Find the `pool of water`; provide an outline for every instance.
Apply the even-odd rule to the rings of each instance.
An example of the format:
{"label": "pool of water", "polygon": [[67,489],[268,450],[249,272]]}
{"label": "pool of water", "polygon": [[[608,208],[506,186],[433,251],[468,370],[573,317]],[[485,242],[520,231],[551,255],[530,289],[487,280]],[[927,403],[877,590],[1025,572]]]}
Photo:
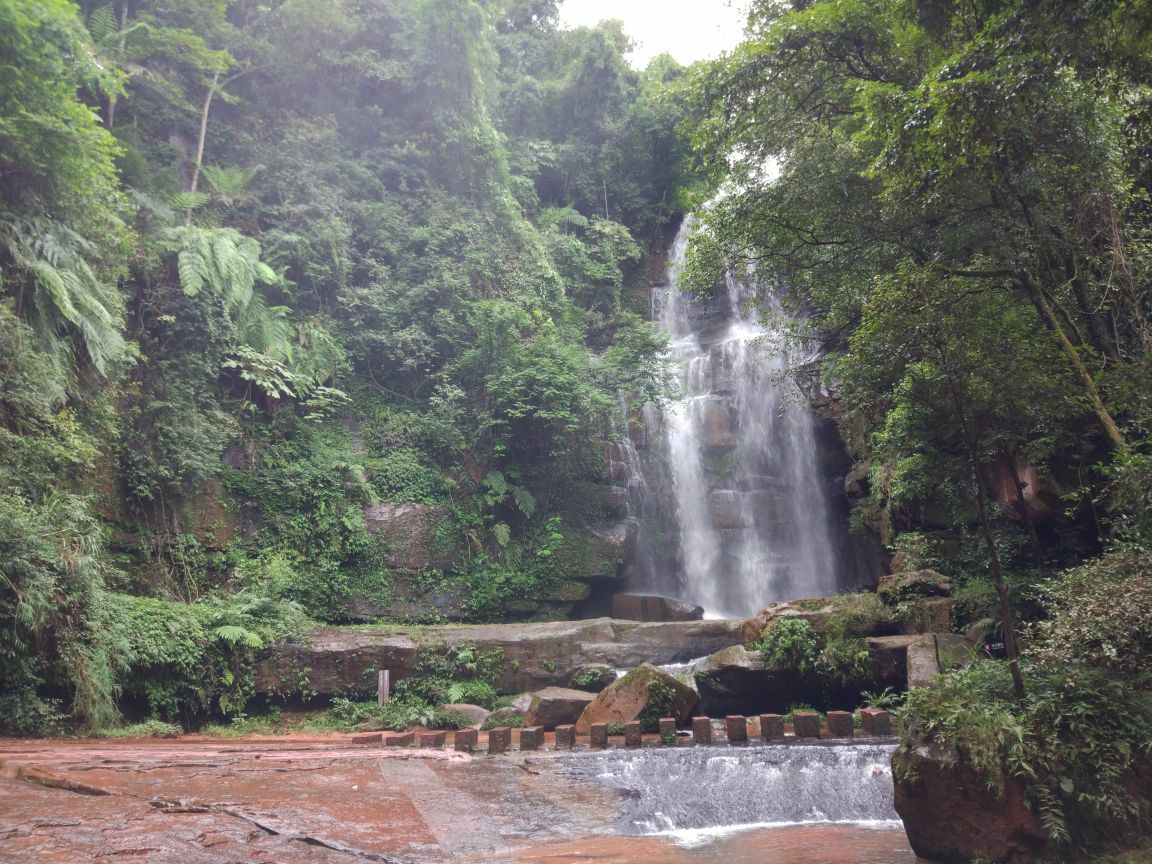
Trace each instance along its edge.
{"label": "pool of water", "polygon": [[899,823],[884,822],[869,824],[824,824],[776,826],[748,826],[675,832],[642,837],[607,837],[587,838],[573,842],[548,844],[521,851],[515,860],[523,862],[598,862],[626,864],[922,864],[909,847],[905,834]]}

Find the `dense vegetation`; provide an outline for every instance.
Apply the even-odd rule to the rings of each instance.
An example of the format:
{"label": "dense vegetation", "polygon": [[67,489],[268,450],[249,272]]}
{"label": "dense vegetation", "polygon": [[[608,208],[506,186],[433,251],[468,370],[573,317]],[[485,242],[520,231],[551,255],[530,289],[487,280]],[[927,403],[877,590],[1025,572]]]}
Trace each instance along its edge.
{"label": "dense vegetation", "polygon": [[697,111],[688,124],[701,159],[728,190],[705,215],[692,266],[693,280],[706,291],[719,264],[749,267],[767,284],[783,285],[799,320],[796,336],[822,348],[808,373],[821,378],[855,459],[855,528],[882,538],[900,569],[936,568],[960,588],[968,620],[984,615],[1002,631],[1011,662],[986,661],[910,697],[908,721],[988,775],[991,785],[1021,781],[1053,839],[1074,845],[1148,823],[1147,764],[1152,738],[1152,681],[1147,677],[1152,464],[1152,289],[1149,282],[1152,7],[1143,2],[955,0],[760,0],[751,7],[749,38],[729,56],[692,76]]}
{"label": "dense vegetation", "polygon": [[[814,361],[797,372],[821,394],[856,464],[848,479],[856,534],[891,553],[895,570],[939,569],[958,590],[960,618],[1003,633],[1011,662],[985,661],[909,698],[908,723],[958,750],[996,783],[1023,782],[1053,837],[1073,845],[1149,819],[1132,767],[1149,754],[1152,494],[1152,6],[1139,0],[755,0],[745,42],[723,59],[686,71],[666,56],[635,72],[619,24],[560,30],[555,0],[0,0],[0,525],[0,727],[39,733],[62,721],[106,725],[126,703],[162,722],[244,713],[256,654],[313,619],[338,622],[421,606],[425,597],[455,597],[455,615],[483,621],[556,614],[584,596],[572,578],[606,565],[593,525],[606,450],[629,401],[664,397],[663,347],[647,325],[646,269],[676,216],[723,189],[703,214],[688,274],[706,292],[720,267],[746,268],[784,294]],[[761,644],[771,664],[800,664],[828,686],[858,678],[865,651],[851,632],[818,635],[798,626]],[[456,656],[411,684],[384,725],[457,695],[492,704],[491,682]],[[408,567],[370,514],[405,504],[426,515],[425,564]],[[344,702],[342,723],[365,719],[372,707]]]}
{"label": "dense vegetation", "polygon": [[[625,62],[629,43],[617,24],[561,31],[553,0],[349,0],[255,3],[242,0],[1,0],[0,10],[0,376],[0,725],[35,732],[61,712],[95,725],[113,720],[121,695],[168,719],[241,711],[252,673],[240,660],[311,618],[345,621],[353,595],[385,610],[396,597],[435,590],[461,594],[463,614],[489,620],[533,612],[594,554],[578,489],[604,478],[603,451],[624,398],[658,398],[663,391],[660,345],[641,316],[646,259],[690,184],[674,126],[683,112],[659,92],[684,72],[666,56],[639,73]],[[432,506],[436,567],[405,575],[414,585],[398,586],[388,542],[367,529],[366,507],[406,503]]]}

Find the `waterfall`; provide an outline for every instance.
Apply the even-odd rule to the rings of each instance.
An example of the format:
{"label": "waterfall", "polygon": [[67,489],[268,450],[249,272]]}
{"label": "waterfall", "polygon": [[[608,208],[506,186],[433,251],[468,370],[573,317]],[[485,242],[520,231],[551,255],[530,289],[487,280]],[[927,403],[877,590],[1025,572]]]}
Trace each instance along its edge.
{"label": "waterfall", "polygon": [[610,751],[573,757],[569,764],[573,773],[589,774],[600,784],[624,791],[625,808],[617,827],[624,834],[648,834],[745,825],[862,822],[899,823],[893,805],[893,782],[890,765],[891,745],[779,746],[664,748],[656,750]]}
{"label": "waterfall", "polygon": [[[772,601],[830,595],[841,587],[843,575],[821,466],[813,412],[788,371],[798,358],[784,348],[780,303],[772,296],[755,302],[755,291],[729,273],[712,298],[697,299],[678,289],[692,220],[686,220],[670,251],[666,284],[653,289],[653,316],[659,329],[669,336],[672,355],[681,372],[681,398],[660,415],[650,410],[646,416],[650,437],[664,467],[664,514],[660,532],[667,550],[675,549],[675,558],[635,568],[633,585],[656,590],[702,605],[710,616],[750,616]],[[650,513],[641,522],[650,527],[659,518]]]}

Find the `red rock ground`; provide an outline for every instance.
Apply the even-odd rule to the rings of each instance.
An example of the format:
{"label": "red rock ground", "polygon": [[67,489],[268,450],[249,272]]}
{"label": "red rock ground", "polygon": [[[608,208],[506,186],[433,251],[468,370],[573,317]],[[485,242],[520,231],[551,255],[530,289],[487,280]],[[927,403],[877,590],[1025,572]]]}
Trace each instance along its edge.
{"label": "red rock ground", "polygon": [[187,864],[238,864],[242,862],[430,862],[655,862],[693,864],[712,861],[805,864],[912,864],[902,833],[823,828],[746,832],[692,849],[681,848],[666,838],[613,837],[619,793],[571,780],[548,755],[520,754],[499,757],[352,745],[350,736],[294,736],[221,741],[188,736],[179,740],[95,741],[0,741],[0,861],[4,864],[132,861]]}

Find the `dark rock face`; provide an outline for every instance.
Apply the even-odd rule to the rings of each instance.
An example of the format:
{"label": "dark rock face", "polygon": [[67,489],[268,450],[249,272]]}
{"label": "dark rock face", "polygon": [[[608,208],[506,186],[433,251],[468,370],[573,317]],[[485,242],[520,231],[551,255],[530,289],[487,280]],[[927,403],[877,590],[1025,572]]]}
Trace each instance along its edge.
{"label": "dark rock face", "polygon": [[527,723],[551,730],[560,725],[574,724],[590,702],[596,698],[595,694],[580,690],[575,690],[559,687],[549,687],[532,693],[527,715]]}
{"label": "dark rock face", "polygon": [[704,608],[676,599],[655,595],[633,594],[617,594],[613,596],[612,609],[612,617],[616,619],[653,622],[686,621],[703,620]]}
{"label": "dark rock face", "polygon": [[742,646],[732,646],[706,658],[693,666],[693,674],[700,697],[702,711],[709,716],[716,717],[738,714],[746,716],[777,711],[786,710],[790,701],[802,701],[799,683],[790,676],[765,670],[759,652],[749,651]]}
{"label": "dark rock face", "polygon": [[517,624],[411,627],[381,625],[375,629],[323,627],[312,630],[308,644],[282,645],[275,654],[259,664],[256,674],[256,691],[289,693],[307,690],[326,695],[358,691],[375,692],[378,669],[391,669],[393,682],[411,676],[420,651],[441,652],[453,646],[472,644],[482,651],[502,651],[504,661],[497,687],[502,692],[524,692],[567,683],[578,669],[592,665],[631,669],[644,663],[662,664],[684,662],[740,642],[740,621],[709,621],[646,623],[600,618],[591,620]]}
{"label": "dark rock face", "polygon": [[1004,792],[1002,797],[989,790],[986,778],[964,763],[955,751],[926,740],[912,728],[892,758],[895,787],[895,809],[902,819],[912,848],[920,857],[944,864],[967,864],[976,859],[999,864],[1022,864],[1033,861],[1047,845],[1046,835],[1038,819],[1026,803],[1023,784],[1013,778],[1004,778]]}
{"label": "dark rock face", "polygon": [[654,666],[643,663],[600,693],[586,707],[575,725],[578,732],[587,732],[593,724],[617,722],[622,724],[639,719],[644,715],[651,715],[654,727],[660,717],[675,717],[678,723],[686,722],[698,704],[698,695],[692,688]]}

